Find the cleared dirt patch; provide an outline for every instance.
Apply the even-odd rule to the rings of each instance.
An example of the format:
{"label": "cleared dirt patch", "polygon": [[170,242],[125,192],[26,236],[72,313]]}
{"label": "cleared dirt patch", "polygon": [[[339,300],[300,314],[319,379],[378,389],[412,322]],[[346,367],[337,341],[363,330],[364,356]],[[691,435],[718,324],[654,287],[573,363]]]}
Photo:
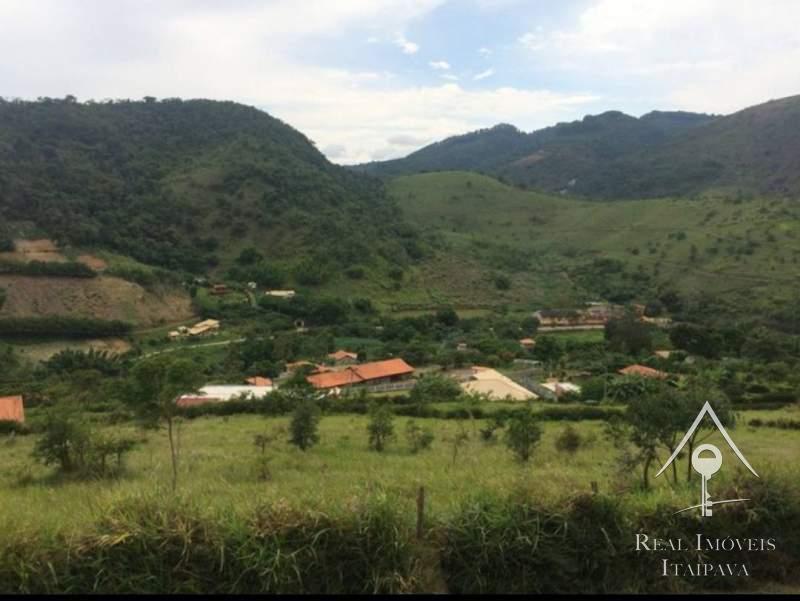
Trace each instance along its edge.
{"label": "cleared dirt patch", "polygon": [[82,254],[77,257],[76,261],[82,263],[90,268],[96,271],[101,272],[107,269],[108,265],[104,260],[98,257],[88,254]]}
{"label": "cleared dirt patch", "polygon": [[131,322],[138,326],[154,326],[188,319],[193,316],[190,298],[185,291],[178,289],[147,290],[137,284],[114,277],[102,276],[95,278],[60,278],[0,275],[0,287],[6,291],[6,300],[0,311],[0,317],[39,317],[51,315],[90,317],[107,320],[116,319]]}
{"label": "cleared dirt patch", "polygon": [[132,346],[127,341],[120,339],[113,338],[109,339],[74,340],[62,341],[51,341],[39,343],[22,344],[15,347],[16,351],[22,356],[31,361],[45,361],[59,352],[68,348],[70,349],[86,351],[93,349],[100,351],[106,351],[112,354],[121,354],[129,350]]}
{"label": "cleared dirt patch", "polygon": [[15,249],[13,252],[6,252],[0,253],[0,259],[5,260],[26,261],[64,262],[68,259],[61,253],[53,241],[48,239],[26,240],[18,239],[14,241]]}

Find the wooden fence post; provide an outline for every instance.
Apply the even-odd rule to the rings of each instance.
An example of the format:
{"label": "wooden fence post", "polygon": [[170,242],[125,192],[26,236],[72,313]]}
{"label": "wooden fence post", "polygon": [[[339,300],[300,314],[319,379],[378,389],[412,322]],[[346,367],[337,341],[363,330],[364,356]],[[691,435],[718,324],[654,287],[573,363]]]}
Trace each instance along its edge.
{"label": "wooden fence post", "polygon": [[417,539],[421,540],[423,537],[424,517],[425,495],[425,491],[424,486],[420,486],[417,495],[417,511],[416,534]]}
{"label": "wooden fence post", "polygon": [[598,483],[595,481],[591,481],[591,489],[593,494],[596,495],[597,495],[599,491],[598,487]]}

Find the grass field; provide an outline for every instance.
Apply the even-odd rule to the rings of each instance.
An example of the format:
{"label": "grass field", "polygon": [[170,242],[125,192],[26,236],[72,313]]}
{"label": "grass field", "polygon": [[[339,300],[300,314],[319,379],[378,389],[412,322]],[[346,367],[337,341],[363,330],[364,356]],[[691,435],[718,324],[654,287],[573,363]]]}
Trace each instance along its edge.
{"label": "grass field", "polygon": [[[650,506],[666,501],[681,507],[696,503],[697,482],[675,486],[663,476],[655,480],[653,493],[638,491],[638,474],[620,472],[617,452],[604,435],[604,422],[586,421],[575,424],[585,443],[573,456],[556,450],[554,440],[567,425],[562,422],[545,422],[543,437],[530,464],[519,464],[501,441],[490,445],[480,440],[480,421],[417,419],[418,424],[431,429],[436,438],[431,449],[412,455],[404,436],[406,418],[395,418],[396,439],[383,454],[367,450],[366,417],[339,415],[323,417],[320,428],[321,443],[305,453],[286,443],[288,418],[266,418],[255,416],[209,417],[183,421],[180,433],[181,458],[179,494],[212,510],[246,512],[259,503],[283,499],[301,507],[340,507],[377,489],[397,499],[412,516],[418,487],[425,486],[431,514],[443,516],[456,509],[463,500],[482,490],[498,493],[517,493],[552,506],[578,493],[589,491],[594,480],[602,492],[616,494],[627,502]],[[0,439],[3,467],[0,477],[0,532],[77,532],[124,498],[168,493],[170,478],[169,456],[165,432],[147,432],[147,441],[129,455],[125,475],[117,480],[81,482],[54,479],[50,469],[35,464],[31,455],[36,436]],[[747,427],[751,417],[800,419],[798,407],[777,411],[743,413],[732,435],[763,480],[778,476],[796,481],[794,461],[800,452],[800,431]],[[713,481],[712,490],[721,491],[741,468],[720,437],[715,435],[708,439],[721,447],[726,468]],[[259,477],[259,450],[252,444],[255,434],[274,434],[277,438],[266,449],[271,477],[267,482]],[[470,438],[455,451],[453,441],[461,431]],[[686,460],[682,458],[679,473],[685,479]]]}
{"label": "grass field", "polygon": [[[775,200],[732,201],[719,198],[704,198],[701,202],[689,199],[662,199],[641,201],[593,202],[540,194],[509,187],[489,177],[463,172],[443,172],[396,178],[389,183],[390,191],[410,220],[442,240],[448,250],[441,257],[422,268],[429,282],[439,282],[438,289],[464,301],[490,297],[497,303],[508,302],[517,303],[546,302],[551,305],[592,295],[567,275],[570,269],[599,257],[620,259],[632,273],[641,272],[661,283],[670,283],[686,293],[700,289],[724,297],[733,305],[744,302],[755,306],[768,300],[775,305],[786,302],[796,293],[800,266],[800,210],[794,202]],[[486,281],[492,271],[506,272],[513,282],[510,290],[498,292]],[[483,266],[485,286],[464,290],[463,281],[475,283],[475,264]]]}

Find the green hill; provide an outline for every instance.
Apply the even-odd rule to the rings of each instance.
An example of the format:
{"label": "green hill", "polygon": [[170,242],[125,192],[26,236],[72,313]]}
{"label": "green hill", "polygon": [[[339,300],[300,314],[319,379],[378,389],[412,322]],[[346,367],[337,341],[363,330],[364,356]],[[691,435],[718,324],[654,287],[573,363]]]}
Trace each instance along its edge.
{"label": "green hill", "polygon": [[469,170],[487,173],[522,187],[599,199],[627,199],[693,195],[717,191],[730,196],[765,195],[775,197],[800,195],[800,95],[759,105],[725,117],[676,112],[655,112],[636,118],[613,111],[525,134],[509,124],[451,138],[424,148],[402,159],[363,165],[356,168],[382,177],[442,170]]}
{"label": "green hill", "polygon": [[256,248],[248,263],[257,262],[259,255],[276,265],[261,265],[261,272],[275,272],[277,266],[293,269],[304,261],[312,280],[326,270],[357,263],[404,264],[419,254],[413,231],[404,224],[379,182],[330,164],[305,136],[262,111],[234,103],[178,99],[79,103],[69,96],[63,100],[45,99],[36,102],[0,101],[0,231],[0,238],[9,239],[23,226],[64,245],[106,249],[152,265],[199,272],[230,265],[244,248]]}
{"label": "green hill", "polygon": [[[480,264],[485,280],[484,287],[452,296],[465,302],[488,289],[498,302],[515,300],[547,306],[603,298],[611,300],[647,302],[673,292],[688,300],[718,304],[721,311],[764,316],[783,313],[800,291],[800,206],[785,200],[665,199],[608,202],[579,200],[524,191],[475,173],[445,172],[395,178],[388,187],[410,221],[438,242],[440,253],[455,258],[439,276],[442,281],[460,282],[462,275],[457,268],[462,260],[471,269]],[[511,284],[507,291],[495,291],[492,278],[507,277]]]}

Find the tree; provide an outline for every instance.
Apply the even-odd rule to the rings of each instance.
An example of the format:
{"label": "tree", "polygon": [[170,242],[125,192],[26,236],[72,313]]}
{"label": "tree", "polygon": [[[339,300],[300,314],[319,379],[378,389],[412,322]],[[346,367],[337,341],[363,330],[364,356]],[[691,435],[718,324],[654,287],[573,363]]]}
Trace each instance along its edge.
{"label": "tree", "polygon": [[236,263],[240,265],[252,265],[257,263],[263,259],[263,255],[259,251],[253,247],[247,247],[241,251],[236,259]]}
{"label": "tree", "polygon": [[436,320],[443,325],[449,327],[453,327],[457,325],[459,321],[459,316],[453,308],[448,307],[438,310],[436,314]]}
{"label": "tree", "polygon": [[319,435],[318,430],[321,413],[317,404],[311,398],[303,398],[297,403],[293,412],[290,425],[290,443],[305,451],[319,442]]}
{"label": "tree", "polygon": [[456,400],[462,395],[463,391],[458,383],[452,378],[445,376],[433,374],[426,374],[419,378],[409,394],[409,400],[421,408],[427,403],[436,402],[448,402]]}
{"label": "tree", "polygon": [[369,410],[370,420],[367,427],[369,435],[369,448],[378,452],[383,452],[388,441],[394,436],[393,415],[390,407],[386,404],[380,404],[374,403]]}
{"label": "tree", "polygon": [[708,328],[686,323],[680,323],[671,328],[669,334],[670,340],[675,347],[686,351],[690,353],[699,355],[709,358],[714,358],[719,356],[722,348],[722,343],[721,338],[718,333]]}
{"label": "tree", "polygon": [[623,352],[635,355],[643,352],[652,350],[652,333],[649,325],[638,320],[634,314],[630,312],[623,317],[609,320],[605,326],[604,335],[610,349],[616,352]]}
{"label": "tree", "polygon": [[[705,402],[709,402],[723,426],[730,427],[735,425],[735,414],[730,403],[724,393],[706,378],[694,376],[688,379],[683,390],[685,400],[683,418],[687,428],[692,422],[702,409]],[[694,449],[711,435],[715,431],[713,422],[709,418],[704,418],[687,443],[687,456],[691,458]],[[691,481],[694,473],[689,459],[687,463],[687,481]]]}
{"label": "tree", "polygon": [[555,446],[558,451],[574,454],[580,447],[582,443],[582,439],[579,432],[570,424],[560,433],[555,442]]}
{"label": "tree", "polygon": [[155,426],[162,422],[166,424],[169,442],[172,467],[172,487],[173,491],[177,488],[179,449],[175,437],[175,424],[181,412],[176,401],[183,395],[196,393],[203,383],[204,375],[197,365],[190,360],[169,358],[158,356],[140,362],[131,370],[129,379],[126,383],[126,399],[135,409],[144,422]]}
{"label": "tree", "polygon": [[[686,421],[691,410],[685,396],[679,390],[660,382],[637,398],[629,400],[627,408],[622,418],[610,421],[608,431],[618,448],[626,449],[623,462],[626,467],[643,466],[642,481],[644,489],[649,489],[649,473],[653,463],[658,459],[658,452],[661,447],[671,456],[684,432],[691,423],[692,416]],[[677,483],[677,463],[672,463],[673,480]],[[635,446],[636,452],[631,455],[626,451],[629,444]]]}
{"label": "tree", "polygon": [[509,448],[516,456],[519,461],[523,462],[527,462],[531,456],[542,435],[542,430],[539,420],[530,408],[526,409],[517,413],[510,418],[508,422],[506,434],[506,443]]}
{"label": "tree", "polygon": [[406,437],[412,453],[417,453],[422,450],[428,449],[431,445],[434,439],[434,434],[428,429],[421,428],[413,419],[406,422]]}

